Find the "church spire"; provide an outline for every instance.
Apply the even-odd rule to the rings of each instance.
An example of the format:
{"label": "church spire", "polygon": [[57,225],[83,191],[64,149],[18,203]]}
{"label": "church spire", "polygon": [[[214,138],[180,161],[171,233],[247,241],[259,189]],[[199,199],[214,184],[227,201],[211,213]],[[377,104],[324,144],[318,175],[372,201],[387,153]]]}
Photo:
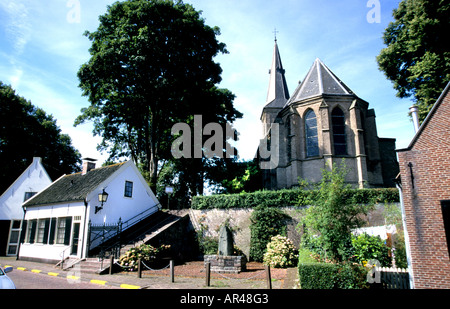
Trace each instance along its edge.
{"label": "church spire", "polygon": [[275,31],[275,43],[272,62],[272,66],[270,72],[270,79],[269,86],[266,103],[265,107],[278,108],[283,108],[290,96],[289,95],[288,89],[285,77],[285,71],[283,68],[279,51]]}

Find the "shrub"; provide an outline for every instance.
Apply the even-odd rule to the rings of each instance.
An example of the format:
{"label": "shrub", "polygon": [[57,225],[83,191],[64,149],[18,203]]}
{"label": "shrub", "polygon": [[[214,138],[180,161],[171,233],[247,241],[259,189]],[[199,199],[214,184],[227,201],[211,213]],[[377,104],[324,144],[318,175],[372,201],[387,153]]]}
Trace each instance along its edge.
{"label": "shrub", "polygon": [[212,255],[217,254],[218,250],[218,239],[213,237],[207,236],[199,236],[198,234],[198,241],[200,252],[205,255]]}
{"label": "shrub", "polygon": [[299,263],[312,263],[316,262],[315,258],[313,257],[314,255],[314,253],[305,248],[303,248],[301,247],[298,252],[299,259]]}
{"label": "shrub", "polygon": [[348,172],[344,162],[339,166],[334,164],[331,171],[323,170],[323,177],[320,183],[317,196],[312,205],[304,210],[304,215],[301,220],[305,233],[309,237],[309,241],[321,250],[324,258],[333,259],[339,261],[345,261],[351,254],[351,230],[360,226],[363,224],[362,215],[367,215],[368,211],[372,208],[372,203],[366,204],[355,203],[357,199],[347,193],[351,190],[349,185],[345,183],[345,177]]}
{"label": "shrub", "polygon": [[354,252],[354,256],[355,260],[361,264],[370,260],[375,259],[379,261],[382,267],[391,267],[391,259],[389,256],[389,248],[382,239],[378,236],[371,236],[364,233],[360,235],[356,236],[352,236],[352,243]]}
{"label": "shrub", "polygon": [[145,244],[140,245],[140,246],[132,248],[119,258],[119,264],[124,268],[129,271],[136,271],[138,268],[138,260],[140,259],[145,263],[152,262],[161,257],[165,254],[170,250],[170,245],[162,245],[158,248]]}
{"label": "shrub", "polygon": [[302,289],[357,289],[368,288],[366,277],[367,275],[367,271],[363,266],[346,263],[341,264],[321,263],[299,263],[298,267],[299,279],[300,285]]}
{"label": "shrub", "polygon": [[299,282],[302,289],[330,289],[334,288],[334,281],[331,279],[336,276],[337,270],[336,266],[334,264],[318,263],[302,263],[298,265],[299,278]]}
{"label": "shrub", "polygon": [[297,262],[298,258],[297,250],[295,248],[291,240],[284,236],[278,235],[273,237],[272,237],[270,242],[268,243],[266,252],[263,259],[264,263],[265,264],[275,268],[283,268],[295,266]]}
{"label": "shrub", "polygon": [[280,210],[276,208],[266,207],[257,207],[250,217],[251,223],[250,228],[251,232],[250,249],[250,260],[261,262],[263,261],[265,251],[272,236],[281,235],[285,235],[287,228],[285,222],[287,216]]}

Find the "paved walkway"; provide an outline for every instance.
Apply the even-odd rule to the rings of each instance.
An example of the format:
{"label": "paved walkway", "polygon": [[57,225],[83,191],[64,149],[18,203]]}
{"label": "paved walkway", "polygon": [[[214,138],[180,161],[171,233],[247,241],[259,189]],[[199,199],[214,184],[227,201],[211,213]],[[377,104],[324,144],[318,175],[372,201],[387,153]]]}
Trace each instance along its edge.
{"label": "paved walkway", "polygon": [[[67,271],[56,268],[54,265],[42,263],[18,260],[14,257],[0,257],[0,264],[3,268],[7,265],[13,266],[15,271],[29,271],[41,275],[65,277],[69,280],[78,280],[94,284],[105,285],[125,289],[267,289],[267,285],[266,280],[260,280],[238,279],[230,278],[225,275],[214,278],[211,278],[209,288],[206,284],[205,278],[179,276],[175,273],[174,282],[171,282],[170,276],[164,275],[149,275],[143,274],[142,278],[138,278],[136,273],[119,273],[111,275],[101,275],[90,273],[86,273],[75,267]],[[281,280],[272,280],[272,289],[293,289],[296,285],[296,268],[287,269],[286,278]]]}

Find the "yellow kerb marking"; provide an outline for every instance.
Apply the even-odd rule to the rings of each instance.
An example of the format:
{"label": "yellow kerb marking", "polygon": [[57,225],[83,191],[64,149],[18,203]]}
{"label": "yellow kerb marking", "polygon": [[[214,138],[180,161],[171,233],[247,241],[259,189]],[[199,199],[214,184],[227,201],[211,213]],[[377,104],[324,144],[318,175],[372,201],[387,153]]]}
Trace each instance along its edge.
{"label": "yellow kerb marking", "polygon": [[25,271],[27,269],[24,267],[17,267],[17,270]]}
{"label": "yellow kerb marking", "polygon": [[92,283],[101,285],[105,285],[107,281],[93,279],[89,281]]}
{"label": "yellow kerb marking", "polygon": [[140,286],[125,284],[121,284],[120,287],[126,289],[138,289],[142,288]]}
{"label": "yellow kerb marking", "polygon": [[42,270],[32,269],[31,272],[36,273],[40,273],[41,271]]}
{"label": "yellow kerb marking", "polygon": [[48,272],[48,275],[53,276],[57,276],[60,274],[58,273],[52,272]]}

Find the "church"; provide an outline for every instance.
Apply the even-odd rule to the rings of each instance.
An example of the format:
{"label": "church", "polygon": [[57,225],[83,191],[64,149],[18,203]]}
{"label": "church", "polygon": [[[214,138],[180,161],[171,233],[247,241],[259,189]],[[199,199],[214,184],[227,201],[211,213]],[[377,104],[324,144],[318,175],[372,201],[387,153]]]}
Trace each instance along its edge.
{"label": "church", "polygon": [[[263,173],[263,188],[272,190],[295,187],[302,178],[313,184],[320,182],[324,168],[330,170],[334,163],[339,165],[344,159],[348,170],[346,182],[357,188],[395,187],[394,180],[399,170],[395,150],[395,139],[378,137],[374,109],[369,109],[369,103],[359,97],[330,70],[320,59],[316,59],[303,80],[290,96],[276,38],[275,40],[269,85],[266,103],[262,111],[261,120],[263,127],[263,138],[260,143],[259,152],[260,165]],[[266,148],[272,154],[271,158],[261,155]],[[263,162],[269,160],[273,163],[264,167]]]}

